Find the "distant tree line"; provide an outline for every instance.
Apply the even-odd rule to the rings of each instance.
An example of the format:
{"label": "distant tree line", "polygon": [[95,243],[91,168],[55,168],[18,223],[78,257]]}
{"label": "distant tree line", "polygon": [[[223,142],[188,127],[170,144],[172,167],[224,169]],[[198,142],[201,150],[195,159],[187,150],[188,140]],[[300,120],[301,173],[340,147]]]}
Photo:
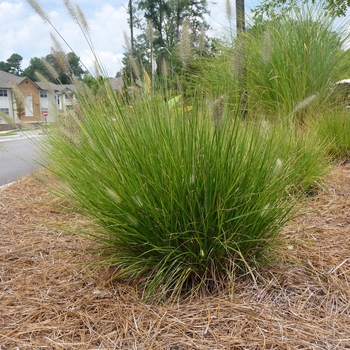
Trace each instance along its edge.
{"label": "distant tree line", "polygon": [[39,81],[38,74],[41,75],[50,82],[58,84],[70,84],[72,75],[81,80],[87,73],[82,67],[79,57],[74,52],[64,53],[60,53],[54,52],[42,58],[34,57],[30,59],[29,66],[23,70],[21,66],[22,65],[23,57],[17,53],[12,54],[6,61],[0,61],[0,70],[20,76],[25,76],[29,78],[33,81]]}
{"label": "distant tree line", "polygon": [[[150,76],[167,74],[174,77],[174,85],[180,74],[186,80],[184,72],[188,73],[191,69],[195,68],[195,60],[214,55],[219,52],[220,40],[209,36],[205,32],[210,28],[205,18],[209,13],[207,0],[128,0],[127,8],[130,33],[126,33],[126,39],[122,73],[123,78],[126,83],[132,83],[142,78],[145,70]],[[12,54],[6,61],[0,61],[0,70],[21,76],[26,76],[35,81],[39,80],[37,73],[53,83],[69,84],[73,75],[88,82],[95,79],[83,68],[79,57],[73,52],[66,53],[54,51],[42,58],[35,57],[31,58],[29,66],[25,69],[21,68],[23,57],[17,53]],[[291,8],[297,8],[304,3],[315,3],[315,0],[264,0],[253,11],[254,17],[257,22],[278,16],[279,13]],[[329,0],[321,0],[320,4],[322,9],[335,16],[344,16],[350,4],[350,0],[333,1]],[[244,0],[235,0],[236,8],[236,23],[237,33],[245,29]],[[226,6],[230,7],[230,0],[227,0]],[[187,59],[191,57],[192,63]],[[135,32],[141,33],[135,36]]]}

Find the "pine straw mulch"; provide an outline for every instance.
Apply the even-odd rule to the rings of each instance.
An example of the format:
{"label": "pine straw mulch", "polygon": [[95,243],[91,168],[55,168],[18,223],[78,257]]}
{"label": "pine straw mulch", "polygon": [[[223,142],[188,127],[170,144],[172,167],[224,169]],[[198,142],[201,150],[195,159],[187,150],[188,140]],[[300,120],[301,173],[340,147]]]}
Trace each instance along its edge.
{"label": "pine straw mulch", "polygon": [[92,248],[94,244],[83,239],[63,232],[60,228],[61,223],[69,223],[74,228],[83,223],[78,217],[55,211],[50,205],[44,207],[41,203],[49,203],[53,200],[42,182],[33,175],[0,190],[0,349],[166,349],[170,350],[199,349],[350,349],[350,169],[349,165],[335,167],[328,179],[327,184],[319,195],[311,199],[307,213],[293,221],[282,233],[288,244],[277,251],[285,258],[284,262],[260,269],[256,281],[246,276],[237,279],[233,296],[228,293],[180,303],[174,306],[156,306],[142,303],[132,289],[119,283],[105,283],[110,272],[102,270],[97,273],[84,263],[94,260],[94,255],[80,252],[85,249]]}

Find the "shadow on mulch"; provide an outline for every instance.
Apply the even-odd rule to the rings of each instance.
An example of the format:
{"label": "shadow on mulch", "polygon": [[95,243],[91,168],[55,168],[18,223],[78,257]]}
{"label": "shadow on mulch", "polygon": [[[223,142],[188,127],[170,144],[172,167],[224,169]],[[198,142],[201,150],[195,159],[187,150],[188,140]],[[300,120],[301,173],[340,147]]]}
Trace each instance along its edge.
{"label": "shadow on mulch", "polygon": [[109,273],[108,269],[95,273],[88,263],[97,257],[82,250],[94,248],[94,244],[78,236],[69,235],[59,228],[68,222],[73,229],[84,223],[79,217],[55,211],[51,205],[55,199],[45,190],[46,186],[33,175],[0,190],[0,349],[166,349],[170,350],[199,349],[350,349],[350,165],[337,166],[332,172],[322,193],[310,200],[304,214],[289,224],[281,234],[288,243],[276,251],[284,258],[283,263],[262,268],[256,282],[246,278],[237,278],[234,295],[222,295],[184,302],[174,306],[156,306],[142,303],[132,289],[119,283],[105,284]]}

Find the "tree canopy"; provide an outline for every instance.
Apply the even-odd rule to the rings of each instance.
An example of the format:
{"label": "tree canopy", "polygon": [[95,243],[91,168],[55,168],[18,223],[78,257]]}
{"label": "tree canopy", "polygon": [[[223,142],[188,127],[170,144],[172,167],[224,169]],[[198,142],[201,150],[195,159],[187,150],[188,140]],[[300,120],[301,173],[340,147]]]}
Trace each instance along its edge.
{"label": "tree canopy", "polygon": [[[124,76],[130,81],[132,74],[132,66],[137,65],[144,68],[149,72],[155,70],[156,65],[159,73],[167,63],[172,72],[180,61],[178,57],[178,49],[183,29],[185,23],[189,24],[189,33],[192,47],[200,46],[204,31],[209,28],[204,16],[208,13],[207,4],[207,0],[140,0],[138,1],[129,1],[128,11],[130,16],[129,21],[131,38],[127,46],[127,51],[123,60],[124,66]],[[133,36],[133,26],[142,30],[142,33],[135,38]]]}
{"label": "tree canopy", "polygon": [[261,18],[265,16],[271,17],[278,13],[300,6],[301,3],[308,3],[317,4],[321,5],[326,12],[332,16],[340,17],[345,16],[347,11],[350,6],[350,0],[320,0],[322,1],[310,0],[264,0],[253,10],[255,18]]}
{"label": "tree canopy", "polygon": [[[80,62],[80,58],[73,52],[66,53],[56,53],[47,54],[44,58],[33,57],[30,61],[29,66],[23,71],[23,75],[28,76],[32,81],[37,81],[38,79],[35,73],[38,72],[50,81],[54,83],[70,84],[72,76],[76,76],[78,79],[82,79],[85,72],[82,67]],[[47,65],[53,68],[53,69],[57,74],[57,76],[53,76],[48,69]],[[66,62],[66,64],[62,64],[62,60]]]}
{"label": "tree canopy", "polygon": [[21,75],[22,73],[21,65],[23,58],[22,56],[16,53],[13,53],[7,60],[6,62],[2,61],[0,63],[0,70],[11,73],[17,75]]}

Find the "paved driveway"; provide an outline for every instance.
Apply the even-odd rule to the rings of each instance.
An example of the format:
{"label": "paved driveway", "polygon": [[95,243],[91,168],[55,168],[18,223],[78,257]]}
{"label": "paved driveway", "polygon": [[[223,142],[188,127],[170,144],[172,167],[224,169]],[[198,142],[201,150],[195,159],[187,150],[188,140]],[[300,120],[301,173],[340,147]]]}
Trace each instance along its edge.
{"label": "paved driveway", "polygon": [[41,168],[40,160],[41,162],[40,151],[38,145],[40,141],[39,132],[31,132],[29,133],[20,133],[14,136],[8,137],[0,137],[0,186],[13,182],[26,175],[30,174],[34,170]]}

